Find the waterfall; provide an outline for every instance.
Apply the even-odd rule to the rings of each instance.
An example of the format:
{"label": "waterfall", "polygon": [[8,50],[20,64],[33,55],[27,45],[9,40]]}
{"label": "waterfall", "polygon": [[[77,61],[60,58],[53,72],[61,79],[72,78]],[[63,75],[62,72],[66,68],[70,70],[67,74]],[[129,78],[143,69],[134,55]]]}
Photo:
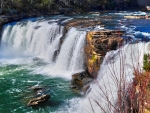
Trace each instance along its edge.
{"label": "waterfall", "polygon": [[84,49],[84,42],[86,34],[86,32],[84,31],[79,31],[75,28],[71,28],[68,32],[66,38],[66,39],[62,45],[58,58],[55,65],[57,69],[59,68],[61,70],[65,70],[74,71],[83,70],[83,65],[84,61],[83,63],[84,58],[83,56],[84,52],[83,47]]}
{"label": "waterfall", "polygon": [[112,113],[115,112],[113,106],[115,106],[117,102],[118,88],[119,87],[118,85],[121,81],[121,85],[125,83],[126,89],[134,76],[133,77],[134,68],[142,69],[143,61],[143,56],[145,52],[149,52],[149,46],[148,46],[150,43],[139,43],[137,44],[129,44],[115,51],[111,51],[106,54],[106,55],[99,71],[98,77],[96,81],[91,86],[91,90],[87,96],[82,103],[83,108],[82,109],[83,111],[81,112],[86,112],[93,113],[91,112],[98,113],[106,111],[104,112],[108,113]]}
{"label": "waterfall", "polygon": [[[14,25],[9,24],[5,25],[2,36],[1,43],[1,56],[21,57],[23,56],[32,57],[38,57],[43,59],[50,64],[46,67],[38,67],[39,71],[43,72],[48,74],[57,76],[58,75],[63,75],[67,74],[67,79],[68,77],[70,78],[72,73],[78,72],[84,70],[84,56],[83,58],[84,52],[84,44],[86,35],[86,31],[79,30],[76,28],[70,28],[65,36],[64,37],[64,27],[59,25],[56,21],[50,21],[52,22],[46,21],[36,21],[34,22],[29,21],[25,22],[19,22]],[[63,43],[62,43],[61,39],[63,35],[63,40],[64,38]]]}
{"label": "waterfall", "polygon": [[53,75],[53,76],[57,76],[64,77],[68,79],[70,79],[72,74],[75,73],[80,72],[84,70],[84,46],[86,34],[86,31],[80,31],[76,29],[78,28],[71,28],[66,35],[65,39],[62,45],[61,44],[61,48],[57,58],[53,65],[52,64],[51,68],[47,67],[44,69],[40,69],[45,73],[49,73]]}
{"label": "waterfall", "polygon": [[22,53],[22,50],[24,54],[29,54],[37,56],[43,58],[48,61],[51,62],[55,51],[59,49],[60,39],[62,37],[63,33],[63,27],[58,25],[55,23],[48,24],[48,22],[47,21],[41,22],[32,22],[30,21],[26,23],[17,23],[17,24],[13,26],[11,25],[7,25],[4,30],[4,32],[2,36],[1,44],[1,48],[5,50],[6,51],[15,51],[15,53]]}

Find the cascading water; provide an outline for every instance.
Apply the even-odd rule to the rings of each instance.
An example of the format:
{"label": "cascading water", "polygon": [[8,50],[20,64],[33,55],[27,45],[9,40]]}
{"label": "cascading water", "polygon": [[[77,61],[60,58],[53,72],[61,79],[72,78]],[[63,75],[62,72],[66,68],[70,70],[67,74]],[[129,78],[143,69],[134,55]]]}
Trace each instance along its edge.
{"label": "cascading water", "polygon": [[[70,28],[64,37],[64,27],[57,24],[63,24],[72,18],[65,17],[61,15],[59,15],[55,17],[50,17],[34,21],[29,20],[5,25],[1,39],[0,58],[0,96],[5,101],[0,101],[0,112],[7,113],[24,113],[22,112],[31,113],[31,112],[38,113],[80,113],[80,111],[83,113],[93,113],[93,111],[100,113],[100,107],[95,103],[94,99],[101,104],[108,113],[113,109],[108,109],[106,98],[104,94],[108,93],[108,98],[112,103],[112,104],[116,103],[117,97],[117,89],[115,84],[110,73],[110,67],[115,67],[116,72],[116,76],[119,78],[118,74],[120,73],[120,59],[121,54],[118,52],[127,50],[126,52],[122,52],[126,59],[124,63],[125,67],[124,72],[128,81],[130,81],[133,76],[132,74],[133,70],[133,62],[136,67],[138,61],[142,63],[142,57],[139,58],[139,54],[135,54],[140,51],[142,56],[144,52],[143,48],[144,48],[144,43],[128,45],[116,51],[112,51],[107,54],[101,67],[97,81],[97,82],[102,89],[101,90],[95,82],[91,86],[91,90],[83,101],[81,98],[81,96],[71,90],[70,85],[70,79],[72,74],[83,70],[84,68],[83,58],[84,54],[84,46],[86,34],[86,30],[83,31],[76,28]],[[147,33],[145,35],[145,29],[149,24],[149,20],[143,20],[141,25],[140,20],[132,20],[124,19],[122,15],[124,11],[119,18],[119,16],[114,17],[114,13],[103,15],[106,16],[112,15],[113,19],[101,18],[100,15],[96,16],[96,19],[99,18],[106,24],[106,29],[117,29],[126,30],[128,34],[132,34],[135,38],[137,37],[136,33],[140,31],[140,33],[144,34],[144,38],[149,36],[149,30],[146,30]],[[26,106],[28,100],[32,95],[29,93],[31,92],[28,88],[37,85],[43,85],[48,87],[51,89],[47,93],[51,95],[51,99],[45,105],[33,108]],[[80,18],[84,19],[91,18],[95,19],[95,16],[87,15],[76,15],[75,18]],[[130,60],[131,56],[132,52],[134,62]],[[99,30],[98,26],[95,30]],[[150,46],[145,46],[147,49]],[[143,25],[144,21],[146,25]]]}
{"label": "cascading water", "polygon": [[84,53],[84,44],[86,33],[85,31],[77,31],[77,29],[75,28],[71,28],[68,32],[66,38],[63,43],[59,53],[58,58],[56,61],[56,63],[52,69],[57,71],[59,69],[63,74],[67,72],[72,72],[70,73],[82,71],[84,68],[84,61],[83,63],[84,59],[83,55]]}
{"label": "cascading water", "polygon": [[[48,67],[43,66],[38,68],[41,72],[53,75],[67,75],[66,78],[71,78],[71,74],[77,72],[82,71],[84,68],[84,61],[83,63],[84,57],[83,59],[84,50],[83,52],[85,38],[86,34],[86,31],[80,31],[75,28],[71,28],[66,35],[64,40],[61,46],[59,54],[58,53],[60,45],[60,41],[63,35],[63,26],[61,26],[54,22],[42,21],[44,22],[30,22],[30,21],[26,23],[19,23],[13,26],[9,25],[5,26],[4,32],[2,36],[1,45],[1,49],[3,52],[8,54],[8,56],[12,55],[16,55],[31,56],[43,58],[43,59],[48,61],[49,63]],[[55,53],[57,52],[58,56]],[[56,57],[55,59],[54,61],[54,57]],[[37,67],[36,70],[37,72]]]}
{"label": "cascading water", "polygon": [[86,112],[93,113],[91,112],[98,113],[103,112],[110,113],[114,113],[114,107],[112,106],[116,106],[117,100],[118,99],[119,83],[125,84],[126,89],[127,88],[129,83],[132,81],[134,69],[139,68],[137,69],[142,69],[143,60],[143,56],[145,52],[147,52],[146,53],[150,51],[148,46],[150,43],[139,43],[137,44],[129,44],[115,51],[111,51],[107,53],[99,71],[98,77],[96,81],[91,86],[91,90],[90,92],[84,100],[82,104],[83,108],[82,107],[83,111],[81,112]]}
{"label": "cascading water", "polygon": [[[64,36],[64,26],[58,25],[57,21],[49,20],[38,20],[33,22],[31,21],[20,22],[4,25],[3,32],[1,40],[0,57],[0,71],[1,69],[0,78],[0,84],[3,84],[3,89],[0,89],[0,97],[5,98],[6,94],[8,100],[11,101],[10,104],[0,101],[0,111],[7,112],[15,112],[19,113],[24,112],[28,112],[32,111],[36,113],[37,112],[66,112],[68,113],[73,110],[77,109],[75,103],[77,103],[80,98],[79,95],[73,92],[70,87],[70,79],[72,74],[80,71],[84,70],[84,57],[83,59],[84,51],[84,44],[86,35],[86,31],[79,30],[76,28],[70,28]],[[31,94],[27,93],[31,91],[27,88],[36,85],[44,85],[49,87],[50,91],[47,92],[51,95],[50,103],[49,101],[48,103],[52,104],[51,107],[45,106],[41,109],[37,110],[34,110],[30,108],[26,108],[25,104],[27,104],[26,99],[31,98]],[[9,107],[9,109],[12,105],[14,109],[8,110],[5,106]],[[73,105],[73,109],[69,107]]]}
{"label": "cascading water", "polygon": [[1,47],[6,51],[14,51],[17,53],[21,53],[28,54],[40,57],[50,62],[54,61],[52,59],[55,51],[59,49],[60,39],[62,37],[63,33],[63,27],[58,25],[56,24],[58,23],[47,24],[49,23],[45,21],[43,22],[30,22],[30,21],[26,23],[19,23],[13,26],[9,25],[8,25],[5,27],[3,35],[2,34]]}

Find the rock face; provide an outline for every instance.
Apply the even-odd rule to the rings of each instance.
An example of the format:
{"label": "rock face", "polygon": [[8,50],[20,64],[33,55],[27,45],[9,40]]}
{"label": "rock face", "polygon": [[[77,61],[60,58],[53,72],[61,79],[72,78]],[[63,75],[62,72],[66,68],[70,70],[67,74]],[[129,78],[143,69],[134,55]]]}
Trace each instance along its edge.
{"label": "rock face", "polygon": [[88,72],[89,72],[91,77],[95,78],[97,77],[97,73],[100,68],[100,64],[101,64],[105,55],[108,51],[117,49],[119,47],[123,44],[123,38],[120,37],[124,34],[124,31],[114,30],[103,30],[101,31],[91,31],[87,33],[85,49],[85,61],[87,68]]}

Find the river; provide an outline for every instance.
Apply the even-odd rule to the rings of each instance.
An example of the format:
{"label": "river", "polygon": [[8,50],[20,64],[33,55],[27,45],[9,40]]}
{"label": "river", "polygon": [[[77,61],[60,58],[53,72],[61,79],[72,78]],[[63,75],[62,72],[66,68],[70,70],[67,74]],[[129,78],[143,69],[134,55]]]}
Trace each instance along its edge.
{"label": "river", "polygon": [[[65,35],[62,44],[61,39],[64,33],[64,28],[63,24],[57,24],[62,23],[74,18],[83,19],[100,19],[105,26],[106,29],[115,29],[124,30],[128,33],[124,38],[130,39],[128,42],[132,43],[136,41],[148,41],[150,38],[150,20],[140,19],[125,19],[123,15],[128,15],[137,13],[141,14],[145,14],[145,12],[129,12],[125,11],[123,12],[110,12],[97,14],[73,15],[65,16],[67,15],[62,15],[45,17],[31,18],[22,20],[18,22],[14,22],[4,25],[1,39],[0,58],[0,112],[3,113],[78,113],[82,111],[86,112],[82,106],[86,100],[85,96],[81,93],[75,92],[71,89],[71,82],[70,84],[71,75],[75,73],[80,72],[84,70],[84,49],[85,39],[87,31],[92,30],[100,30],[104,27],[99,26],[84,28],[70,28]],[[51,99],[46,103],[40,106],[33,107],[29,107],[26,105],[30,98],[32,98],[35,94],[30,88],[39,85],[43,86],[47,88],[47,93],[51,95]],[[89,110],[90,113],[93,112]]]}

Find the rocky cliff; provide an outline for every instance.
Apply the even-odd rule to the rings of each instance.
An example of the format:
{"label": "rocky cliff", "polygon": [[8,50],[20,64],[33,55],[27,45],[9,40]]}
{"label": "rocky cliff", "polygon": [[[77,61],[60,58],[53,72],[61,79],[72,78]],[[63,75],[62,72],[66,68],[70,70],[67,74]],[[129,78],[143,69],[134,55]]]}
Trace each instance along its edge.
{"label": "rocky cliff", "polygon": [[124,31],[114,30],[103,30],[101,31],[91,31],[87,33],[85,49],[85,62],[88,70],[91,76],[94,78],[97,76],[98,71],[100,68],[100,64],[101,64],[106,53],[111,50],[115,50],[123,44],[123,38],[120,37],[123,35]]}
{"label": "rocky cliff", "polygon": [[124,34],[124,31],[116,30],[102,30],[100,31],[90,31],[87,33],[86,40],[85,49],[84,47],[85,53],[85,64],[86,70],[83,72],[74,74],[72,77],[72,81],[73,89],[77,89],[84,92],[88,89],[90,84],[88,83],[90,82],[94,79],[97,78],[97,75],[100,68],[100,66],[107,52],[111,50],[115,50],[120,47],[123,43],[123,38],[120,37]]}

